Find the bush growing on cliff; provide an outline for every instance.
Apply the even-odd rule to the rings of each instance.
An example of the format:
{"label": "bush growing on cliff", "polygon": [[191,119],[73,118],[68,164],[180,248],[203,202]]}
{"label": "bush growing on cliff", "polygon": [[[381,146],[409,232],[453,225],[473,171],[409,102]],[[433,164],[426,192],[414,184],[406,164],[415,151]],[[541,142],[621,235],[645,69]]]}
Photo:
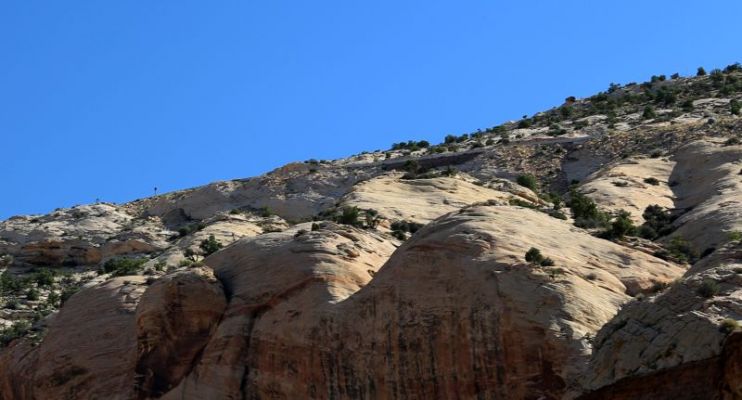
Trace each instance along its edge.
{"label": "bush growing on cliff", "polygon": [[741,112],[742,105],[738,100],[734,99],[730,101],[730,112],[734,115],[740,115],[740,110]]}
{"label": "bush growing on cliff", "polygon": [[360,211],[357,207],[353,206],[353,207],[348,206],[343,208],[341,214],[337,218],[337,222],[342,224],[354,226],[360,226],[361,224],[359,219]]}
{"label": "bush growing on cliff", "polygon": [[540,264],[543,260],[544,258],[539,249],[535,248],[536,247],[531,247],[525,254],[525,260],[530,263],[536,264]]}
{"label": "bush growing on cliff", "polygon": [[627,235],[634,235],[637,233],[637,229],[634,225],[630,217],[631,217],[630,213],[624,210],[619,210],[615,218],[611,223],[609,228],[604,234],[605,237],[610,238],[615,238],[620,239]]}
{"label": "bush growing on cliff", "polygon": [[699,256],[698,251],[694,249],[688,241],[680,237],[674,237],[670,242],[667,248],[671,256],[683,261],[691,263],[695,262]]}
{"label": "bush growing on cliff", "polygon": [[535,265],[546,266],[551,266],[555,265],[554,261],[551,258],[543,256],[539,249],[535,248],[536,247],[531,247],[525,254],[525,260],[530,263]]}
{"label": "bush growing on cliff", "polygon": [[538,182],[534,175],[529,174],[526,174],[518,176],[516,182],[520,185],[530,189],[535,192],[538,188]]}
{"label": "bush growing on cliff", "polygon": [[519,121],[517,125],[517,128],[521,129],[530,128],[532,125],[531,119],[525,118]]}
{"label": "bush growing on cliff", "polygon": [[651,205],[646,207],[646,208],[642,215],[645,221],[640,230],[640,236],[647,239],[653,240],[661,236],[669,234],[672,230],[671,224],[674,220],[670,213],[662,207],[658,205]]}
{"label": "bush growing on cliff", "polygon": [[136,275],[141,272],[143,265],[147,262],[147,258],[114,258],[106,261],[101,269],[101,273],[110,273],[114,276]]}
{"label": "bush growing on cliff", "polygon": [[38,270],[37,270],[30,276],[30,280],[34,282],[41,287],[48,287],[53,285],[55,281],[55,278],[57,274],[53,271],[47,268],[43,268]]}
{"label": "bush growing on cliff", "polygon": [[657,115],[652,107],[648,105],[649,106],[645,106],[645,107],[642,114],[642,118],[645,119],[651,119],[656,118]]}
{"label": "bush growing on cliff", "polygon": [[205,224],[201,223],[193,223],[195,224],[190,224],[186,226],[179,228],[178,233],[180,237],[186,236],[191,233],[199,231],[205,228]]}
{"label": "bush growing on cliff", "polygon": [[686,100],[681,104],[681,109],[686,112],[691,112],[694,110],[693,101],[690,99]]}
{"label": "bush growing on cliff", "polygon": [[411,222],[402,220],[393,222],[390,227],[392,231],[392,235],[396,238],[400,240],[405,240],[407,237],[407,233],[413,234],[419,230],[423,225],[415,222]]}
{"label": "bush growing on cliff", "polygon": [[26,299],[30,301],[35,301],[39,300],[39,292],[38,290],[34,288],[31,288],[27,290],[26,295]]}
{"label": "bush growing on cliff", "polygon": [[423,148],[427,148],[431,145],[428,141],[424,140],[420,141],[415,141],[411,140],[406,142],[395,143],[391,146],[391,150],[405,150],[416,151]]}
{"label": "bush growing on cliff", "polygon": [[701,296],[705,298],[709,298],[713,297],[718,294],[719,290],[719,286],[717,282],[711,279],[705,279],[697,289],[697,293]]}
{"label": "bush growing on cliff", "polygon": [[642,180],[646,183],[651,185],[656,186],[660,184],[660,181],[657,179],[653,177],[649,177]]}
{"label": "bush growing on cliff", "polygon": [[11,294],[18,293],[28,287],[28,279],[21,279],[16,277],[9,272],[5,270],[0,276],[0,296],[6,296]]}
{"label": "bush growing on cliff", "polygon": [[376,228],[381,220],[381,218],[378,214],[378,211],[371,209],[367,209],[364,214],[365,228],[370,229],[376,229]]}
{"label": "bush growing on cliff", "polygon": [[206,239],[200,242],[199,246],[205,256],[209,256],[219,250],[223,247],[222,243],[217,240],[213,234]]}
{"label": "bush growing on cliff", "polygon": [[593,200],[576,190],[572,190],[570,194],[570,199],[567,204],[571,210],[575,221],[575,225],[579,227],[587,228],[604,227],[608,225],[609,217],[606,213],[598,209],[597,205]]}
{"label": "bush growing on cliff", "polygon": [[24,336],[31,330],[31,323],[27,321],[17,321],[9,327],[4,328],[0,329],[0,347],[4,347],[11,343],[14,340]]}
{"label": "bush growing on cliff", "polygon": [[734,319],[728,318],[725,319],[720,322],[720,331],[727,334],[731,333],[740,329],[740,325],[738,321]]}

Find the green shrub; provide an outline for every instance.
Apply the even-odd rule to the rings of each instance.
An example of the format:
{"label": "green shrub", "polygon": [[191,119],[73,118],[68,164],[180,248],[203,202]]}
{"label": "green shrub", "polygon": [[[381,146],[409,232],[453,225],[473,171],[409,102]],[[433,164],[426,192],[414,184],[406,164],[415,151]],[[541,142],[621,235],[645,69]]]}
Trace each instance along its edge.
{"label": "green shrub", "polygon": [[361,224],[359,219],[360,211],[357,207],[353,206],[347,206],[342,209],[342,213],[337,217],[337,222],[341,224],[349,225],[354,226],[360,226]]}
{"label": "green shrub", "polygon": [[730,101],[730,112],[734,115],[740,115],[740,113],[742,106],[740,102],[735,99],[734,99]]}
{"label": "green shrub", "polygon": [[456,176],[458,173],[458,171],[454,168],[449,165],[441,172],[442,177],[443,176],[449,177]]}
{"label": "green shrub", "polygon": [[550,215],[550,216],[561,220],[567,220],[567,217],[562,211],[558,210],[552,210],[547,213]]}
{"label": "green shrub", "polygon": [[652,240],[656,239],[659,236],[655,229],[648,225],[644,224],[642,225],[641,225],[638,231],[640,237],[647,239]]}
{"label": "green shrub", "polygon": [[681,261],[691,263],[695,262],[698,258],[698,252],[694,249],[692,247],[688,241],[680,237],[674,237],[667,246],[667,250],[669,255]]}
{"label": "green shrub", "polygon": [[607,214],[599,210],[595,202],[594,201],[578,191],[573,189],[570,193],[570,201],[567,203],[572,212],[575,221],[575,225],[580,227],[587,228],[603,227],[607,226],[610,218]]}
{"label": "green shrub", "polygon": [[656,114],[654,110],[651,106],[647,105],[644,109],[642,114],[642,118],[645,119],[651,119],[656,118]]}
{"label": "green shrub", "polygon": [[563,275],[565,274],[565,270],[561,268],[548,268],[547,271],[550,277],[550,279],[554,280],[558,276]]}
{"label": "green shrub", "polygon": [[411,222],[402,220],[393,222],[390,227],[392,231],[393,236],[400,240],[406,240],[408,234],[406,233],[413,234],[419,230],[423,225],[415,222]]}
{"label": "green shrub", "polygon": [[27,290],[26,295],[26,299],[30,301],[37,301],[39,298],[39,292],[38,290],[34,288],[31,288]]}
{"label": "green shrub", "polygon": [[531,120],[527,118],[524,118],[519,121],[517,125],[517,128],[522,129],[526,128],[530,128],[532,124]]}
{"label": "green shrub", "polygon": [[656,186],[660,184],[660,181],[657,179],[653,177],[648,177],[643,180],[645,183]]}
{"label": "green shrub", "polygon": [[588,122],[585,120],[576,120],[574,121],[573,122],[573,127],[576,129],[580,129],[584,128],[588,126]]}
{"label": "green shrub", "polygon": [[701,296],[705,298],[709,298],[713,297],[718,294],[719,290],[719,286],[717,282],[711,279],[705,279],[697,289],[697,293]]}
{"label": "green shrub", "polygon": [[148,260],[145,258],[115,258],[107,261],[100,270],[104,273],[110,273],[114,276],[136,275],[141,272],[143,266]]}
{"label": "green shrub", "polygon": [[403,241],[407,239],[407,234],[404,232],[395,230],[391,233],[393,237],[394,237],[401,241]]}
{"label": "green shrub", "polygon": [[544,256],[541,254],[540,250],[534,247],[531,247],[525,254],[525,260],[530,263],[535,264],[539,264],[544,260]]}
{"label": "green shrub", "polygon": [[[194,250],[189,247],[183,250],[183,255],[188,259],[189,263],[197,261],[198,255]],[[182,262],[181,261],[180,267],[184,266]]]}
{"label": "green shrub", "polygon": [[430,147],[430,143],[425,140],[419,141],[415,141],[411,140],[406,142],[395,143],[391,146],[391,150],[405,150],[416,151],[422,148],[426,148]]}
{"label": "green shrub", "polygon": [[694,110],[693,101],[689,99],[687,100],[685,100],[681,105],[682,110],[686,112],[691,112]]}
{"label": "green shrub", "polygon": [[627,235],[636,235],[637,230],[632,221],[630,217],[630,213],[624,210],[619,210],[615,219],[610,223],[610,228],[603,234],[609,238],[622,238]]}
{"label": "green shrub", "polygon": [[[559,108],[560,114],[561,116],[565,118],[569,118],[573,115],[573,111],[572,107],[568,106],[563,106]],[[569,100],[569,98],[566,99]]]}
{"label": "green shrub", "polygon": [[508,199],[508,204],[514,206],[525,207],[523,208],[538,209],[537,205],[536,205],[532,203],[516,197],[512,197]]}
{"label": "green shrub", "polygon": [[704,68],[702,67],[698,67],[696,76],[705,76],[706,74],[706,72]]}
{"label": "green shrub", "polygon": [[16,277],[8,271],[4,271],[0,276],[0,295],[5,296],[16,293],[18,293],[28,286],[28,279],[21,279]]}
{"label": "green shrub", "polygon": [[9,327],[0,329],[0,347],[5,347],[13,341],[26,335],[30,332],[32,327],[30,321],[17,321]]}
{"label": "green shrub", "polygon": [[416,174],[420,172],[422,172],[418,162],[416,161],[418,160],[407,160],[402,168],[406,171],[412,174]]}
{"label": "green shrub", "polygon": [[516,182],[520,185],[530,189],[534,191],[534,192],[537,191],[538,187],[538,182],[535,176],[534,176],[530,174],[524,174],[526,175],[522,175],[518,176]]}
{"label": "green shrub", "polygon": [[166,269],[167,265],[167,264],[165,261],[161,260],[159,261],[157,261],[153,266],[154,270],[157,271],[163,271]]}
{"label": "green shrub", "polygon": [[217,240],[213,234],[209,235],[208,239],[202,240],[199,246],[205,256],[209,256],[219,250],[223,247],[222,243]]}
{"label": "green shrub", "polygon": [[379,216],[377,211],[372,209],[367,209],[369,210],[365,210],[364,216],[365,222],[365,228],[370,229],[375,229],[378,225],[381,220],[381,217]]}
{"label": "green shrub", "polygon": [[725,67],[723,71],[725,73],[731,73],[737,71],[742,71],[742,63],[741,65],[738,61],[737,63],[731,64]]}
{"label": "green shrub", "polygon": [[652,240],[668,234],[673,230],[671,225],[674,219],[669,212],[659,205],[649,205],[645,210],[642,215],[645,221],[639,232],[641,237]]}
{"label": "green shrub", "polygon": [[71,286],[73,287],[68,287],[62,290],[60,297],[60,302],[61,302],[60,306],[63,306],[67,301],[70,298],[81,289],[80,288],[79,286]]}
{"label": "green shrub", "polygon": [[178,232],[180,237],[186,236],[191,233],[199,231],[205,228],[205,224],[201,223],[193,223],[195,224],[190,224],[186,226],[179,228]]}
{"label": "green shrub", "polygon": [[734,319],[728,318],[725,319],[720,322],[720,331],[727,334],[731,333],[740,329],[740,325],[738,321]]}
{"label": "green shrub", "polygon": [[31,281],[35,282],[38,286],[43,287],[49,287],[53,285],[55,281],[56,273],[48,268],[43,268],[35,271],[30,277]]}
{"label": "green shrub", "polygon": [[547,257],[540,262],[541,267],[542,266],[554,266],[555,264],[555,263],[551,258]]}

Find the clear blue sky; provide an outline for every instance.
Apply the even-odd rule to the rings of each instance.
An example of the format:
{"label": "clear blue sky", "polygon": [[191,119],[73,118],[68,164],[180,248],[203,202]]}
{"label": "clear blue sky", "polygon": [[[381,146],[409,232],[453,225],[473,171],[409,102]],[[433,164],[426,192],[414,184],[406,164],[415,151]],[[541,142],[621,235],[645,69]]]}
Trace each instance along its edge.
{"label": "clear blue sky", "polygon": [[0,219],[17,214],[48,212],[56,208],[101,200],[123,202],[152,194],[154,185],[164,192],[226,179],[257,175],[290,161],[340,157],[410,139],[439,142],[445,134],[468,132],[558,105],[567,95],[586,96],[607,88],[610,82],[644,81],[653,74],[693,74],[697,66],[720,67],[741,60],[742,2],[733,1],[363,1],[92,1],[7,0],[0,3]]}

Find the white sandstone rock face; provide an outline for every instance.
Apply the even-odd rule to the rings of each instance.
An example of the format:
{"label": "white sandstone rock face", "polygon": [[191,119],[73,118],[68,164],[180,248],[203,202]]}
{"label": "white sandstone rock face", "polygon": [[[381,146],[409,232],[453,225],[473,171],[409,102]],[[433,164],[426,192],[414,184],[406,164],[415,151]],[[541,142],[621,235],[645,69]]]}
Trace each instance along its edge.
{"label": "white sandstone rock face", "polygon": [[363,182],[355,186],[350,193],[343,197],[341,204],[358,207],[362,209],[372,209],[378,211],[381,216],[393,220],[405,220],[420,223],[427,223],[447,213],[475,203],[491,200],[502,200],[506,202],[512,196],[507,193],[476,185],[463,179],[451,177],[439,177],[430,179],[400,180],[401,174],[393,174],[379,177]]}
{"label": "white sandstone rock face", "polygon": [[[670,176],[677,162],[664,158],[639,158],[623,160],[614,165],[607,166],[587,178],[585,183],[580,186],[580,191],[595,201],[600,207],[614,212],[622,209],[631,213],[631,218],[637,225],[644,222],[642,215],[647,206],[656,204],[668,209],[674,208],[674,195],[671,184],[675,186],[676,182],[670,182]],[[651,178],[658,180],[656,184],[646,182]]]}

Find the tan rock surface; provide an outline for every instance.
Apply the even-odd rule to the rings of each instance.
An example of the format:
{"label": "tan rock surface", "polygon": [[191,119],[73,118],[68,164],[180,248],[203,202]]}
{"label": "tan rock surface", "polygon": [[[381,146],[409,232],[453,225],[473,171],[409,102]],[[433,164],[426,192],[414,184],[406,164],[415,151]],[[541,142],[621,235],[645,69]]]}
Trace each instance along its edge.
{"label": "tan rock surface", "polygon": [[[596,332],[630,297],[625,293],[648,288],[656,281],[669,281],[680,275],[683,269],[595,237],[539,212],[513,207],[476,207],[434,222],[413,237],[374,275],[375,271],[391,251],[389,243],[354,229],[332,227],[294,237],[291,232],[269,234],[241,241],[207,259],[233,295],[224,318],[195,371],[165,398],[198,397],[227,398],[236,396],[302,398],[385,398],[472,397],[478,392],[521,397],[541,395],[555,397],[571,390],[579,369],[571,362],[588,356],[587,335]],[[550,277],[548,269],[530,266],[521,260],[529,246],[536,246],[552,257],[564,272]],[[531,237],[531,226],[539,226],[550,234]],[[597,274],[594,282],[584,278],[590,272]]]}
{"label": "tan rock surface", "polygon": [[[580,191],[590,197],[602,208],[614,212],[622,209],[631,213],[632,218],[637,225],[644,222],[642,214],[647,206],[656,204],[668,209],[674,208],[674,195],[670,184],[670,177],[676,162],[663,158],[635,158],[621,161],[611,166],[606,167],[588,177],[580,187]],[[660,182],[657,186],[643,181],[648,178],[655,178]]]}
{"label": "tan rock surface", "polygon": [[404,220],[422,223],[427,223],[447,213],[474,203],[497,199],[506,200],[512,196],[507,193],[476,185],[465,180],[452,177],[440,177],[429,179],[422,179],[406,180],[400,179],[401,174],[393,174],[374,178],[356,185],[349,194],[343,197],[342,204],[358,207],[362,209],[372,209],[378,211],[380,215],[393,220]]}

